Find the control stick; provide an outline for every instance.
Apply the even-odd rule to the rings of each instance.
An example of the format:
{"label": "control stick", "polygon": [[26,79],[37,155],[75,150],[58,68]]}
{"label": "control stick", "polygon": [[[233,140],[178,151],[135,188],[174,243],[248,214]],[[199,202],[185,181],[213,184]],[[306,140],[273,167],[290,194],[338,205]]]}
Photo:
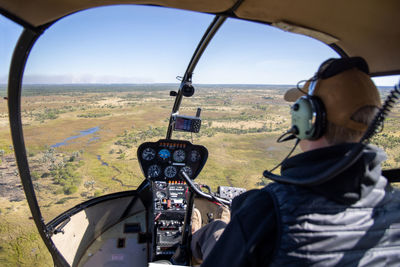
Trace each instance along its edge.
{"label": "control stick", "polygon": [[197,194],[198,196],[202,197],[211,201],[215,201],[228,206],[231,206],[231,201],[218,197],[215,196],[211,194],[208,194],[200,190],[194,183],[187,174],[183,171],[180,172],[180,177],[184,179],[191,190]]}

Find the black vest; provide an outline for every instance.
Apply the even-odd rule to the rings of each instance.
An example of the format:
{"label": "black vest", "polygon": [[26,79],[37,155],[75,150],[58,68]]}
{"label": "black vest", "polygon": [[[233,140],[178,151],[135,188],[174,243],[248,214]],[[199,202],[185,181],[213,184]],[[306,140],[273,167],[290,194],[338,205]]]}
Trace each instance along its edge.
{"label": "black vest", "polygon": [[297,186],[274,183],[269,185],[265,188],[273,198],[278,221],[278,242],[271,266],[400,266],[400,191],[393,189],[384,177],[380,177],[374,188],[368,195],[351,205],[340,204],[303,188]]}

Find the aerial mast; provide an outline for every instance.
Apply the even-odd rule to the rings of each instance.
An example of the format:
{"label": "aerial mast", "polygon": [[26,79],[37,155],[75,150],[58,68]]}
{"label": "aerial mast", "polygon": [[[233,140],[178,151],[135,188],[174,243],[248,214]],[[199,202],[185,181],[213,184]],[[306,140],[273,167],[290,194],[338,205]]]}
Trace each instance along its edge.
{"label": "aerial mast", "polygon": [[217,15],[213,20],[206,31],[199,43],[191,59],[183,77],[181,83],[179,87],[178,92],[172,91],[170,93],[171,96],[176,96],[173,108],[171,114],[167,132],[166,139],[171,139],[173,129],[174,119],[173,115],[178,113],[183,96],[189,97],[194,94],[194,89],[192,85],[192,75],[195,68],[203,53],[214,36],[215,34],[225,21],[227,17],[223,16]]}

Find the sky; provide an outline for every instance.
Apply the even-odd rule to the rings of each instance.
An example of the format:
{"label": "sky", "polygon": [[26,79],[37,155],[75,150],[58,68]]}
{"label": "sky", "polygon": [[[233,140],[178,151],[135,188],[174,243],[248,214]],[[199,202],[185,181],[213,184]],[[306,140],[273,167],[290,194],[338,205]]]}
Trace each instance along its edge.
{"label": "sky", "polygon": [[[175,77],[183,75],[198,43],[213,18],[211,15],[159,7],[137,6],[115,6],[96,8],[70,15],[58,21],[41,36],[34,46],[29,56],[24,76],[24,83],[55,83],[59,84],[72,83],[170,83],[179,82]],[[321,62],[328,58],[338,56],[333,50],[324,44],[311,38],[286,32],[261,24],[232,19],[228,19],[217,33],[202,57],[194,72],[193,83],[236,84],[294,84],[312,76]],[[14,46],[23,28],[4,17],[0,17],[0,83],[7,83],[9,66]],[[390,86],[399,81],[399,75],[375,79],[376,84]]]}

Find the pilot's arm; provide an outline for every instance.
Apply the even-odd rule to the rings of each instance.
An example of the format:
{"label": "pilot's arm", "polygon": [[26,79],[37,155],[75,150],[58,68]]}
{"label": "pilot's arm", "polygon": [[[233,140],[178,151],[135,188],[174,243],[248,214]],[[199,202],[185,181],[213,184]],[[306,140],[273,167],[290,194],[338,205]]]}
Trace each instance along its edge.
{"label": "pilot's arm", "polygon": [[264,190],[251,190],[235,198],[232,205],[232,218],[222,235],[214,247],[201,266],[243,266],[247,267],[252,266],[262,266],[267,264],[271,261],[276,243],[277,237],[277,229],[276,216],[272,199],[268,192]]}

